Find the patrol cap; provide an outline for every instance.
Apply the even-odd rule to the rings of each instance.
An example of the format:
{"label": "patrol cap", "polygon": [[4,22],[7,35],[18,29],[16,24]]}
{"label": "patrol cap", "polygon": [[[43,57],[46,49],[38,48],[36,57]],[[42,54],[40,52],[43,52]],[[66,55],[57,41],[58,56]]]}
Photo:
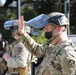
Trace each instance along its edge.
{"label": "patrol cap", "polygon": [[53,23],[57,25],[57,26],[64,25],[69,25],[69,22],[66,16],[65,15],[65,14],[58,12],[54,12],[48,15],[42,14],[26,22],[26,24],[27,24],[35,28],[42,28],[49,24],[49,23]]}

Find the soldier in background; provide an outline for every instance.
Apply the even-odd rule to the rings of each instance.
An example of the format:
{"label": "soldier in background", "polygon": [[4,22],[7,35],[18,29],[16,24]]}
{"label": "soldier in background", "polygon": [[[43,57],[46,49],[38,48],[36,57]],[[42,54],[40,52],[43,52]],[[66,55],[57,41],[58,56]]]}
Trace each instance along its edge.
{"label": "soldier in background", "polygon": [[2,34],[0,32],[0,57],[2,57],[3,53],[1,52],[5,52],[8,51],[8,42],[4,39],[2,38]]}
{"label": "soldier in background", "polygon": [[[16,39],[16,43],[12,49],[10,50],[12,50],[12,54],[10,55],[9,53],[5,53],[3,56],[3,57],[7,63],[8,69],[7,75],[28,75],[28,66],[29,62],[28,64],[29,60],[28,58],[29,54],[29,53],[26,49],[22,43],[22,41],[20,41],[21,37],[19,34],[18,29],[18,24],[15,25],[15,24],[10,28],[12,32],[12,34],[14,39]],[[26,27],[27,33],[29,31],[28,27]]]}
{"label": "soldier in background", "polygon": [[3,54],[8,51],[8,42],[4,39],[3,38],[1,32],[0,35],[0,75],[5,75],[5,73],[7,69],[6,61],[2,58]]}
{"label": "soldier in background", "polygon": [[[33,21],[35,22],[31,23],[31,27],[32,26],[36,28],[42,28],[45,32],[45,36],[49,39],[48,43],[47,43],[44,45],[36,43],[24,30],[24,20],[22,15],[19,19],[19,33],[23,36],[25,37],[25,42],[23,43],[28,50],[34,55],[38,57],[42,57],[44,54],[44,58],[41,64],[40,63],[40,67],[35,75],[75,75],[76,73],[76,51],[75,47],[72,43],[70,39],[68,39],[67,34],[67,27],[69,26],[69,22],[65,15],[62,13],[58,12],[54,12],[48,15],[44,15],[46,14],[40,16],[39,18],[39,16],[33,20],[29,21],[28,23]],[[37,23],[34,21],[38,21]],[[42,23],[44,24],[40,24],[40,22]]]}

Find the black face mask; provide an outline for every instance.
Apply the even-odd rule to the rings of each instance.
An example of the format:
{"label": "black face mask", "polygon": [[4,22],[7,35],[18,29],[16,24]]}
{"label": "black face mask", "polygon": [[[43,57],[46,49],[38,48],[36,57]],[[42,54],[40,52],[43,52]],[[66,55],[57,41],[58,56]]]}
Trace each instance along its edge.
{"label": "black face mask", "polygon": [[49,39],[52,38],[52,31],[48,32],[45,32],[45,38]]}

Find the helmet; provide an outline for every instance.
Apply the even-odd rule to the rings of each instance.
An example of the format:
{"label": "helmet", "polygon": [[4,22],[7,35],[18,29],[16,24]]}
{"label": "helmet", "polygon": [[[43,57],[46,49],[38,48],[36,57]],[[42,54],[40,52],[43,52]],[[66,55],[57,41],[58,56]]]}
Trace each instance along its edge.
{"label": "helmet", "polygon": [[53,23],[57,25],[57,26],[64,25],[69,25],[69,21],[63,13],[58,12],[54,12],[48,15],[48,21],[49,23]]}
{"label": "helmet", "polygon": [[[5,31],[6,30],[12,30],[13,31],[18,30],[18,20],[8,20],[10,21],[6,21],[4,24]],[[31,30],[30,26],[26,25],[25,24],[25,28],[26,32],[30,33],[31,31]]]}
{"label": "helmet", "polygon": [[18,29],[18,20],[9,20],[5,22],[4,25],[5,30],[10,30],[16,28],[14,29]]}
{"label": "helmet", "polygon": [[53,23],[59,26],[62,25],[69,25],[69,21],[68,20],[64,14],[59,12],[54,12],[50,14],[49,15],[41,14],[34,18],[26,22],[26,24],[27,24],[35,28],[39,28],[38,29],[45,27],[47,24],[52,23]]}
{"label": "helmet", "polygon": [[[9,20],[5,22],[4,25],[5,30],[9,30],[13,31],[18,30],[18,20]],[[39,35],[39,34],[38,31],[37,33],[35,29],[30,26],[26,24],[25,27],[26,32],[33,35]],[[24,23],[26,22],[25,20]]]}

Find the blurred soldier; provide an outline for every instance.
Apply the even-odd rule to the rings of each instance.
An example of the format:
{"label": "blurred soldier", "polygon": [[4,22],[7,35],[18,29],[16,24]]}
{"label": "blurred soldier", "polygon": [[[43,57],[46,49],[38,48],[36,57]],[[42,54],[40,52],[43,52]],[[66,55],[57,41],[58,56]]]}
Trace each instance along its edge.
{"label": "blurred soldier", "polygon": [[8,42],[4,39],[2,38],[2,34],[0,32],[0,75],[5,75],[6,69],[7,71],[7,67],[6,63],[2,57],[4,53],[8,51]]}
{"label": "blurred soldier", "polygon": [[[22,15],[19,19],[19,33],[23,36],[25,37],[25,42],[23,43],[28,50],[33,54],[38,57],[40,57],[44,55],[44,58],[41,64],[40,63],[40,67],[35,75],[75,75],[76,73],[76,51],[75,47],[72,43],[70,39],[68,39],[67,34],[67,28],[69,24],[69,22],[65,15],[62,13],[58,12],[54,12],[48,15],[46,15],[44,14],[39,16],[33,19],[28,22],[27,23],[36,28],[42,28],[45,32],[45,36],[49,39],[48,43],[47,43],[44,45],[36,43],[24,30],[24,20]],[[33,23],[30,22],[34,21],[33,22]],[[37,21],[39,22],[34,22]]]}
{"label": "blurred soldier", "polygon": [[[8,42],[4,39],[2,38],[2,34],[0,32],[0,51],[7,51],[8,49]],[[1,54],[0,53],[0,55],[1,55]]]}
{"label": "blurred soldier", "polygon": [[[7,60],[8,71],[7,75],[27,75],[28,73],[27,74],[28,67],[27,69],[28,65],[27,63],[29,62],[29,58],[28,60],[29,53],[24,46],[21,41],[20,42],[21,37],[18,32],[18,22],[17,20],[17,24],[12,24],[14,25],[10,28],[12,32],[12,34],[14,38],[15,40],[16,38],[17,44],[15,45],[14,46],[11,50],[12,50],[12,55],[8,54],[10,53],[5,53],[3,56],[3,57],[5,60],[6,62]],[[29,31],[28,27],[26,27],[27,33]]]}

